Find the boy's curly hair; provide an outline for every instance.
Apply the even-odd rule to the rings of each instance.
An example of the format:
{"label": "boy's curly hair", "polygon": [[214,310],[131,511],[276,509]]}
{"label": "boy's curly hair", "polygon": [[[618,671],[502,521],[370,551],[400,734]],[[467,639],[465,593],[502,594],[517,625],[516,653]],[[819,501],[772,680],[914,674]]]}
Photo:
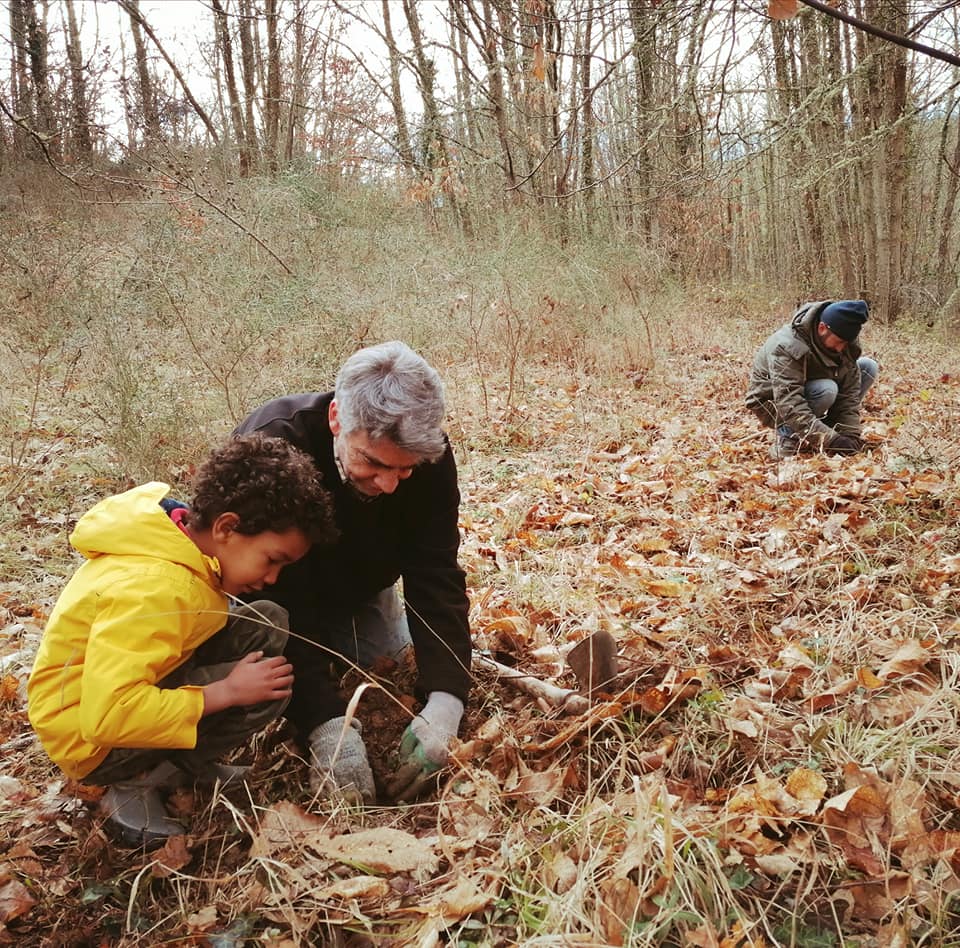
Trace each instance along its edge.
{"label": "boy's curly hair", "polygon": [[193,481],[193,496],[188,522],[199,529],[208,529],[222,513],[231,512],[239,517],[237,532],[246,535],[255,535],[266,531],[283,532],[293,527],[299,528],[313,543],[330,543],[336,539],[331,497],[321,483],[319,474],[309,456],[283,439],[256,433],[231,438],[212,453],[197,471]]}

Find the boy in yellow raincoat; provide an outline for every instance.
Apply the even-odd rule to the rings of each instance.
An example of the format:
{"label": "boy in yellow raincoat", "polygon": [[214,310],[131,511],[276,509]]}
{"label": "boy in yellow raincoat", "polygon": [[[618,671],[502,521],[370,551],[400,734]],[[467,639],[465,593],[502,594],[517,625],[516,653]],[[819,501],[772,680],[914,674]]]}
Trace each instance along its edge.
{"label": "boy in yellow raincoat", "polygon": [[158,789],[177,775],[210,782],[241,779],[241,771],[215,762],[282,713],[290,697],[294,671],[282,654],[288,636],[286,611],[270,602],[255,602],[230,612],[229,599],[257,591],[275,582],[282,567],[302,557],[314,542],[330,542],[335,537],[328,497],[309,458],[283,440],[255,435],[235,438],[212,454],[197,473],[190,507],[168,497],[169,485],[151,482],[100,502],[79,520],[69,540],[86,559],[63,590],[47,624],[27,686],[30,721],[50,757],[70,778],[108,787],[100,806],[127,843],[151,846],[186,830],[166,813]]}

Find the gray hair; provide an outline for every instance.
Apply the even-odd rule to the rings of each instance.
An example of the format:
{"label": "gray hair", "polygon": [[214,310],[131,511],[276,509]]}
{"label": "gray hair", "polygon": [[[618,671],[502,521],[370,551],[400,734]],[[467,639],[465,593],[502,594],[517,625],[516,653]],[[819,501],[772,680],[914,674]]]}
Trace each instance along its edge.
{"label": "gray hair", "polygon": [[374,439],[387,438],[398,447],[429,461],[436,461],[443,455],[446,446],[442,426],[445,410],[443,388],[439,373],[403,342],[391,341],[359,350],[344,363],[337,376],[334,391],[340,422],[345,435],[361,430]]}

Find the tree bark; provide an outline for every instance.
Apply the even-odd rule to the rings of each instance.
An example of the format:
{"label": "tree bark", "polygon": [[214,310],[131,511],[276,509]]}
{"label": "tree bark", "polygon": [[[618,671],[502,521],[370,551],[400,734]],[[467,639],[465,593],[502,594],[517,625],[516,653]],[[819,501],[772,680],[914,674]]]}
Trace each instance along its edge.
{"label": "tree bark", "polygon": [[412,42],[417,75],[424,108],[424,128],[423,167],[430,172],[439,171],[439,177],[434,180],[434,187],[439,186],[452,210],[454,218],[465,233],[471,233],[472,226],[465,207],[458,193],[459,184],[457,170],[448,153],[435,91],[436,64],[426,53],[415,0],[401,0]]}
{"label": "tree bark", "polygon": [[239,29],[241,48],[241,69],[244,93],[245,127],[246,143],[252,168],[259,164],[259,137],[255,118],[256,86],[257,88],[255,58],[252,28],[254,15],[251,0],[241,0],[241,9]]}
{"label": "tree bark", "polygon": [[216,31],[221,53],[230,109],[231,123],[233,127],[238,149],[239,171],[242,177],[250,176],[251,170],[251,159],[237,85],[233,57],[233,49],[226,9],[220,0],[211,0],[215,17]]}
{"label": "tree bark", "polygon": [[73,127],[71,136],[76,156],[85,159],[90,157],[93,151],[87,88],[81,42],[73,0],[65,0],[67,27],[67,52],[71,82],[71,107]]}
{"label": "tree bark", "polygon": [[382,13],[384,25],[384,34],[387,46],[390,81],[390,101],[397,129],[397,151],[404,169],[413,174],[419,173],[418,163],[411,145],[406,114],[402,99],[400,80],[400,59],[392,29],[390,10],[390,0],[382,0]]}
{"label": "tree bark", "polygon": [[581,186],[584,190],[588,207],[593,203],[594,173],[594,119],[592,97],[592,82],[591,75],[592,53],[591,47],[594,12],[593,0],[587,0],[587,7],[584,17],[583,34],[580,69],[582,127],[581,146]]}
{"label": "tree bark", "polygon": [[636,181],[636,197],[628,203],[632,206],[639,203],[638,214],[642,232],[648,237],[653,237],[653,215],[651,211],[653,199],[653,140],[656,111],[654,76],[657,51],[657,20],[648,0],[630,0],[629,11],[631,30],[633,35],[636,150],[634,177]]}
{"label": "tree bark", "polygon": [[[293,23],[294,39],[294,49],[292,63],[292,77],[290,83],[289,105],[284,126],[284,146],[283,150],[284,164],[289,166],[293,160],[298,133],[302,127],[301,116],[303,112],[305,93],[306,50],[307,46],[305,17],[306,11],[304,0],[295,0]],[[296,149],[297,157],[302,153],[302,134],[300,139],[301,149]]]}
{"label": "tree bark", "polygon": [[[872,237],[872,253],[867,258],[867,293],[879,318],[887,322],[895,322],[902,309],[901,283],[903,259],[904,204],[907,184],[906,154],[908,141],[906,114],[907,98],[907,62],[905,49],[868,35],[858,34],[858,47],[863,51],[860,60],[864,77],[860,103],[865,121],[863,130],[871,143],[879,137],[880,146],[874,146],[865,159],[867,173],[863,176],[865,189],[865,224]],[[864,18],[896,33],[906,29],[906,16],[894,0],[869,0],[864,7]]]}
{"label": "tree bark", "polygon": [[277,0],[266,0],[267,46],[266,92],[265,99],[265,146],[268,170],[272,173],[276,173],[279,166],[279,154],[278,149],[280,110],[280,46],[277,27],[278,14],[277,7]]}
{"label": "tree bark", "polygon": [[[944,152],[941,159],[945,165],[948,177],[942,215],[940,219],[938,249],[939,268],[938,273],[938,301],[943,304],[955,290],[958,284],[956,262],[950,260],[951,237],[956,227],[955,213],[960,185],[960,122],[954,120],[955,138],[952,159],[948,161]],[[950,112],[948,112],[945,123],[949,122]]]}
{"label": "tree bark", "polygon": [[150,71],[141,26],[141,18],[139,8],[139,0],[128,0],[122,5],[130,18],[131,33],[134,43],[135,62],[138,81],[140,113],[144,130],[149,141],[160,141],[161,132],[154,85]]}
{"label": "tree bark", "polygon": [[31,153],[33,140],[24,126],[34,127],[36,119],[35,112],[35,101],[28,63],[28,47],[24,0],[9,0],[9,11],[11,38],[11,99],[14,113],[23,121],[13,123],[13,149],[15,156],[25,156]]}
{"label": "tree bark", "polygon": [[21,0],[26,34],[27,49],[36,107],[34,131],[43,137],[48,155],[54,159],[60,156],[62,149],[60,134],[55,118],[49,83],[48,68],[48,38],[46,21],[38,18],[36,6],[33,0]]}
{"label": "tree bark", "polygon": [[448,0],[449,20],[449,34],[456,88],[457,104],[456,114],[457,122],[457,135],[460,141],[465,143],[474,155],[479,149],[479,137],[476,125],[476,114],[473,91],[473,82],[469,59],[468,42],[468,30],[460,0]]}
{"label": "tree bark", "polygon": [[475,21],[480,29],[480,51],[485,63],[487,75],[487,93],[495,126],[500,155],[499,164],[501,168],[509,201],[504,203],[515,203],[519,198],[514,162],[510,144],[506,102],[504,93],[503,70],[498,52],[499,44],[494,22],[493,0],[482,0],[482,21],[478,16],[471,4],[471,0],[466,1]]}

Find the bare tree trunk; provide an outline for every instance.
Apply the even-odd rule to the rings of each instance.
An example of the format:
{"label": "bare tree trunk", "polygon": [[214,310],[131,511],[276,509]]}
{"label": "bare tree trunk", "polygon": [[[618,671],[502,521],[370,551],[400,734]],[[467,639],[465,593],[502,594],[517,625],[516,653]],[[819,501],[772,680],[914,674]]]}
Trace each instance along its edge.
{"label": "bare tree trunk", "polygon": [[72,137],[75,154],[81,158],[89,158],[92,153],[92,143],[88,97],[80,37],[73,0],[65,0],[67,27],[67,53],[70,71],[72,102],[72,116],[73,124]]}
{"label": "bare tree trunk", "polygon": [[505,107],[504,117],[507,121],[506,106],[510,108],[511,126],[515,132],[513,140],[519,143],[513,154],[512,167],[516,171],[518,181],[534,165],[532,141],[533,132],[521,77],[522,67],[518,53],[517,22],[512,5],[512,0],[483,0],[485,6],[491,2],[497,19],[496,25],[490,24],[487,42],[499,40],[501,69],[506,78],[506,87],[510,96],[500,95]]}
{"label": "bare tree trunk", "polygon": [[126,54],[126,40],[122,30],[119,37],[120,49],[120,88],[123,105],[127,140],[126,147],[128,152],[134,151],[137,143],[137,131],[139,124],[135,103],[131,91],[132,81],[127,72],[129,60]]}
{"label": "bare tree trunk", "polygon": [[544,47],[547,57],[545,64],[544,113],[545,143],[549,151],[545,168],[548,185],[552,191],[554,207],[561,213],[561,226],[564,236],[566,232],[568,210],[563,199],[567,191],[562,156],[561,134],[559,66],[563,52],[562,27],[556,9],[554,0],[545,0],[544,21],[543,25]]}
{"label": "bare tree trunk", "polygon": [[275,174],[279,166],[279,154],[278,150],[280,99],[280,46],[277,27],[278,14],[277,7],[277,0],[266,0],[267,44],[268,42],[267,57],[266,89],[264,115],[265,113],[265,144],[268,170]]}
{"label": "bare tree trunk", "polygon": [[[887,144],[884,166],[887,172],[887,207],[888,211],[887,234],[888,241],[885,283],[881,297],[881,313],[885,312],[888,321],[893,322],[901,315],[903,304],[902,283],[904,264],[904,213],[908,182],[908,163],[907,158],[909,127],[906,117],[907,107],[907,52],[902,46],[887,43],[885,52],[889,53],[889,68],[884,70],[886,92],[883,97],[886,121],[891,130]],[[889,28],[902,35],[907,32],[907,17],[901,3],[884,3],[887,10]]]}
{"label": "bare tree trunk", "polygon": [[48,39],[46,22],[39,20],[34,0],[21,0],[26,34],[27,48],[36,106],[35,124],[34,128],[45,140],[47,152],[51,158],[59,158],[62,148],[62,144],[55,119],[49,84],[48,67]]}
{"label": "bare tree trunk", "polygon": [[11,99],[14,112],[23,122],[15,122],[13,126],[13,148],[15,156],[25,156],[32,151],[32,140],[24,126],[35,127],[35,116],[33,88],[30,78],[28,62],[28,45],[24,4],[24,0],[9,0],[9,9],[11,40]]}
{"label": "bare tree trunk", "polygon": [[466,143],[472,153],[476,153],[479,146],[479,138],[476,126],[472,78],[470,69],[467,36],[467,28],[463,15],[460,0],[448,0],[450,43],[456,85],[458,129],[457,134],[460,141]]}
{"label": "bare tree trunk", "polygon": [[401,0],[413,46],[418,86],[420,90],[424,111],[424,121],[422,155],[422,163],[424,167],[431,170],[442,162],[445,154],[439,110],[435,95],[436,64],[426,55],[415,0]]}
{"label": "bare tree trunk", "polygon": [[300,116],[302,112],[305,95],[306,44],[305,27],[305,8],[303,0],[295,0],[295,9],[293,21],[294,37],[294,51],[292,64],[292,79],[290,83],[289,104],[284,132],[284,162],[288,167],[294,159],[294,145],[300,125]]}
{"label": "bare tree trunk", "polygon": [[[582,127],[581,150],[581,186],[585,191],[588,208],[593,204],[594,172],[594,115],[593,110],[591,68],[592,54],[591,50],[593,21],[594,15],[593,0],[587,0],[587,7],[584,17],[580,80],[581,90]],[[590,223],[588,211],[588,227]]]}
{"label": "bare tree trunk", "polygon": [[633,35],[635,102],[636,113],[635,117],[637,152],[635,160],[635,176],[639,201],[639,217],[643,233],[649,237],[653,236],[652,194],[653,172],[652,141],[656,109],[654,83],[654,73],[657,50],[657,39],[656,16],[647,0],[630,0],[629,10],[631,29]]}
{"label": "bare tree trunk", "polygon": [[[867,120],[866,133],[881,136],[881,145],[875,148],[867,158],[869,173],[864,176],[870,183],[869,224],[874,234],[875,259],[869,262],[873,278],[868,285],[874,308],[883,320],[892,322],[899,316],[902,306],[901,284],[903,260],[904,203],[907,183],[906,151],[908,130],[905,117],[907,102],[907,56],[902,47],[869,36],[862,40],[866,63],[862,104]],[[893,0],[871,0],[865,5],[864,16],[868,21],[903,35],[906,31],[906,15]]]}
{"label": "bare tree trunk", "polygon": [[261,116],[264,126],[261,136],[262,144],[261,152],[266,160],[266,100],[268,93],[268,86],[265,60],[260,32],[260,8],[254,5],[254,0],[250,0],[252,13],[250,20],[252,35],[253,58],[255,66],[256,86],[261,92],[263,100],[261,104]]}
{"label": "bare tree trunk", "polygon": [[233,50],[226,10],[220,0],[211,0],[215,16],[216,31],[222,58],[230,108],[230,114],[238,149],[240,176],[245,177],[251,173],[251,162],[246,133],[236,80],[233,56]]}
{"label": "bare tree trunk", "polygon": [[[819,183],[804,188],[802,222],[803,234],[802,249],[803,283],[809,287],[808,294],[821,298],[830,296],[830,287],[820,283],[825,279],[830,282],[830,274],[826,264],[826,251],[823,225],[826,212]],[[798,67],[800,87],[809,92],[823,86],[825,76],[823,59],[820,48],[820,24],[824,18],[812,16],[810,11],[804,11],[798,19],[800,57]],[[799,177],[813,163],[827,157],[831,143],[831,129],[825,104],[814,111],[808,125],[808,136],[813,142],[813,155],[797,154],[795,172]]]}
{"label": "bare tree trunk", "polygon": [[161,138],[161,132],[155,91],[152,77],[150,73],[146,50],[141,28],[141,18],[139,8],[139,0],[126,0],[124,7],[130,19],[131,33],[134,43],[135,62],[138,80],[140,111],[143,126],[148,139],[156,141]]}
{"label": "bare tree trunk", "polygon": [[411,146],[406,115],[402,99],[400,80],[400,58],[393,34],[390,13],[390,0],[382,0],[382,13],[384,25],[384,33],[387,45],[390,80],[390,100],[397,128],[397,150],[404,169],[411,173],[418,173],[418,164]]}
{"label": "bare tree trunk", "polygon": [[256,69],[252,28],[254,15],[251,0],[241,0],[241,11],[239,28],[241,47],[241,68],[244,91],[245,125],[245,139],[252,168],[259,163],[259,138],[255,119],[254,106],[256,99]]}
{"label": "bare tree trunk", "polygon": [[448,154],[435,92],[436,63],[426,55],[422,33],[414,0],[402,0],[405,15],[412,42],[418,82],[424,107],[424,132],[423,165],[427,171],[440,170],[439,184],[453,212],[454,217],[465,232],[470,233],[471,224],[458,194],[457,170],[451,162]]}
{"label": "bare tree trunk", "polygon": [[[950,261],[951,236],[956,226],[955,213],[960,185],[960,122],[955,120],[956,132],[952,160],[947,160],[944,146],[942,161],[947,167],[948,180],[939,229],[938,258],[940,265],[938,272],[938,298],[941,303],[945,302],[957,286],[957,270],[955,261]],[[950,117],[949,111],[945,120],[945,130]]]}
{"label": "bare tree trunk", "polygon": [[500,163],[511,202],[518,200],[517,181],[508,133],[507,108],[504,93],[503,73],[501,63],[497,53],[498,46],[493,17],[492,0],[482,0],[483,16],[482,50],[487,69],[488,92],[496,129],[500,153]]}

